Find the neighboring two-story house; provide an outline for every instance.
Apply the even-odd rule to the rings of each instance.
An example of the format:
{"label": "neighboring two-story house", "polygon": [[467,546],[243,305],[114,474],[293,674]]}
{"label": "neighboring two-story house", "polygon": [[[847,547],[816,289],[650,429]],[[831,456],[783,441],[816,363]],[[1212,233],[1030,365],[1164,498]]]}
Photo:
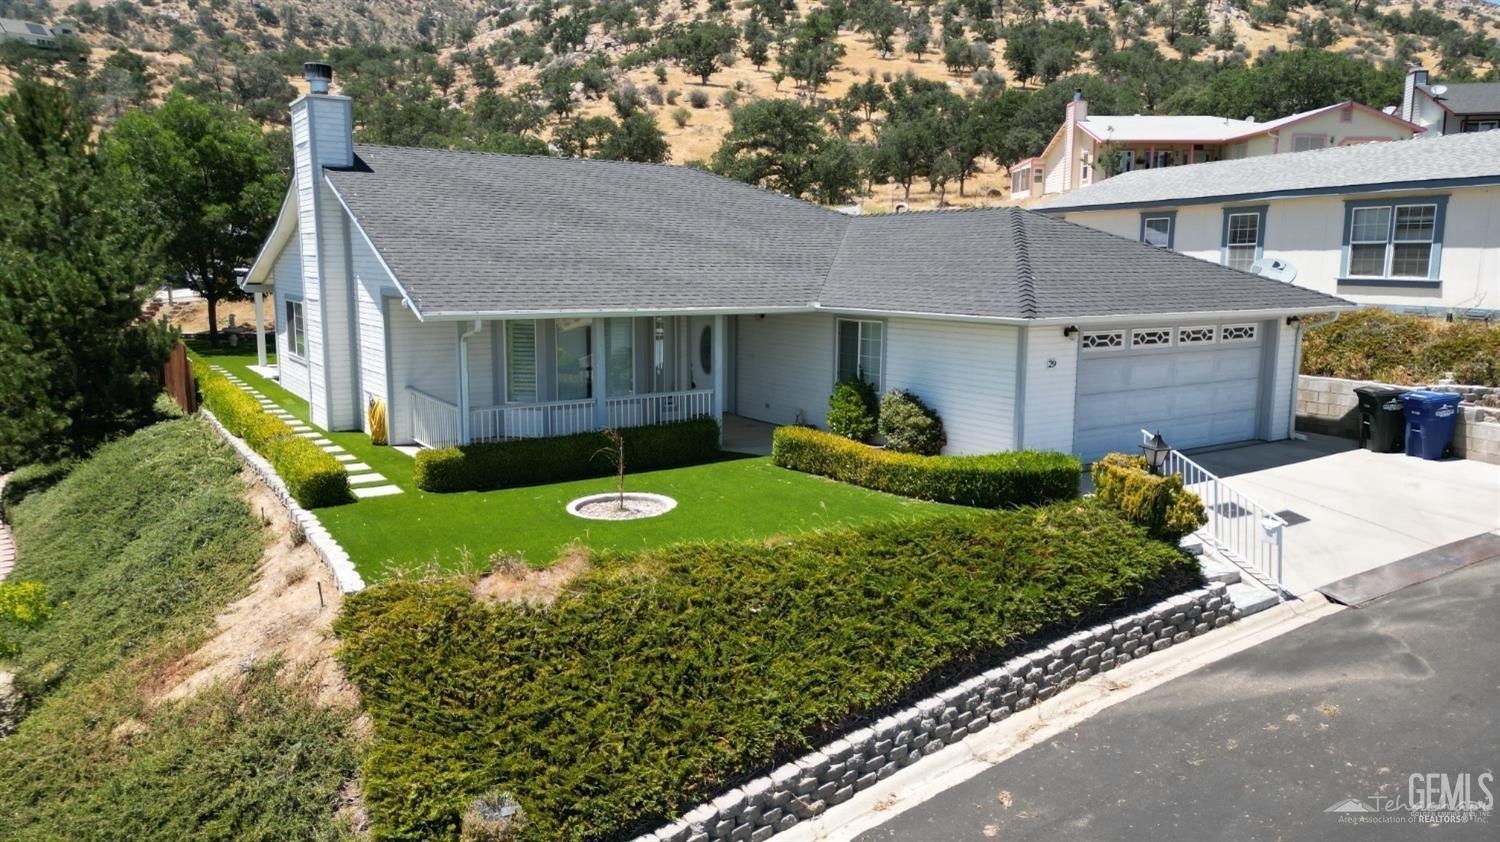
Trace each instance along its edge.
{"label": "neighboring two-story house", "polygon": [[1120,173],[1383,141],[1408,139],[1423,129],[1416,124],[1356,102],[1345,102],[1265,122],[1210,116],[1168,116],[1162,115],[1098,116],[1089,114],[1089,103],[1077,91],[1066,109],[1064,122],[1041,154],[1010,167],[1012,196],[1020,200],[1073,191]]}
{"label": "neighboring two-story house", "polygon": [[1443,84],[1431,82],[1427,69],[1415,67],[1408,72],[1405,83],[1400,116],[1436,134],[1456,134],[1500,129],[1500,82]]}
{"label": "neighboring two-story house", "polygon": [[1289,268],[1270,273],[1285,278],[1295,274],[1294,284],[1364,303],[1400,309],[1486,314],[1500,313],[1500,131],[1417,138],[1407,143],[1367,145],[1130,173],[1042,202],[1037,210],[1101,230],[1239,269],[1251,269],[1257,261],[1279,260]]}

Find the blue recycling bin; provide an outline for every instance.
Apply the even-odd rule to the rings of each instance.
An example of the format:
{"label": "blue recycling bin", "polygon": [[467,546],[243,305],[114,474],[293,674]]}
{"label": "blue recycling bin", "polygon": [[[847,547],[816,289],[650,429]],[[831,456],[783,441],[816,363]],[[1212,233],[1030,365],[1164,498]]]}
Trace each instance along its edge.
{"label": "blue recycling bin", "polygon": [[1460,395],[1420,390],[1401,394],[1402,407],[1407,421],[1406,454],[1430,460],[1442,459],[1451,449],[1459,408],[1462,399]]}

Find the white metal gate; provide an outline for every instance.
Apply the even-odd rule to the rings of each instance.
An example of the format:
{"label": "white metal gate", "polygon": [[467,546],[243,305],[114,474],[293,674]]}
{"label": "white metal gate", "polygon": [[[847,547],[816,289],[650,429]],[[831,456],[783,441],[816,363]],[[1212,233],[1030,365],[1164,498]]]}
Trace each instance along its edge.
{"label": "white metal gate", "polygon": [[1178,451],[1171,449],[1163,466],[1163,473],[1182,475],[1184,488],[1199,495],[1208,514],[1208,523],[1196,533],[1222,554],[1284,599],[1284,532],[1286,521],[1270,510],[1239,491]]}

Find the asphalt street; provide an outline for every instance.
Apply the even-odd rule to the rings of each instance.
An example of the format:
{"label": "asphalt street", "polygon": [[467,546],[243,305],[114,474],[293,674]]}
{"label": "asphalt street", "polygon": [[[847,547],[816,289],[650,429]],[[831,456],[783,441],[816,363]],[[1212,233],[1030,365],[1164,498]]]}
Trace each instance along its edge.
{"label": "asphalt street", "polygon": [[[1028,749],[857,837],[860,841],[943,840],[1500,840],[1500,811],[1478,812],[1488,822],[1464,824],[1415,819],[1405,807],[1382,812],[1385,803],[1439,795],[1445,780],[1450,790],[1465,783],[1474,802],[1500,791],[1500,620],[1500,559],[1492,559],[1389,595],[1361,608],[1338,612],[1120,703],[1053,739]],[[1349,798],[1376,812],[1327,812],[1338,805],[1359,811]]]}

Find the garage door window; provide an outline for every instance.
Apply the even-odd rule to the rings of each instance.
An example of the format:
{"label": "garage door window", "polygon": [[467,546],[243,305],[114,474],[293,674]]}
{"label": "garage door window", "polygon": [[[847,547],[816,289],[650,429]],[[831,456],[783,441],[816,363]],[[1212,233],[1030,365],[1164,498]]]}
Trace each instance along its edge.
{"label": "garage door window", "polygon": [[1213,343],[1215,336],[1215,328],[1211,326],[1203,326],[1199,327],[1183,327],[1178,329],[1178,345],[1197,345]]}
{"label": "garage door window", "polygon": [[1150,328],[1148,329],[1136,329],[1132,331],[1131,347],[1136,348],[1142,348],[1162,346],[1169,346],[1171,342],[1172,332],[1170,328]]}
{"label": "garage door window", "polygon": [[1222,341],[1227,343],[1253,341],[1256,337],[1256,327],[1253,323],[1244,325],[1225,325],[1222,329]]}
{"label": "garage door window", "polygon": [[1081,339],[1081,348],[1086,351],[1121,349],[1125,346],[1124,331],[1100,331],[1102,332],[1084,333]]}

